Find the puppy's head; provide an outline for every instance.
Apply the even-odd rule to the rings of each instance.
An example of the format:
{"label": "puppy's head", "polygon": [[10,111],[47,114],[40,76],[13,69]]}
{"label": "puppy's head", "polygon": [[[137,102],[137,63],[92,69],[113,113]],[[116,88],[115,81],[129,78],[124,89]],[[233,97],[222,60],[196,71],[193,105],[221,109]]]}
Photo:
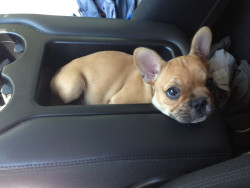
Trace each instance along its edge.
{"label": "puppy's head", "polygon": [[153,105],[163,113],[173,118],[181,123],[197,123],[205,120],[211,112],[213,108],[213,102],[212,95],[209,89],[209,85],[212,81],[212,77],[208,72],[208,68],[207,57],[209,53],[212,37],[210,29],[206,27],[203,27],[197,32],[192,41],[190,53],[186,56],[177,57],[165,63],[156,52],[146,48],[137,48],[134,53],[134,61],[136,66],[142,75],[144,81],[152,85],[154,89],[154,94],[152,100]]}

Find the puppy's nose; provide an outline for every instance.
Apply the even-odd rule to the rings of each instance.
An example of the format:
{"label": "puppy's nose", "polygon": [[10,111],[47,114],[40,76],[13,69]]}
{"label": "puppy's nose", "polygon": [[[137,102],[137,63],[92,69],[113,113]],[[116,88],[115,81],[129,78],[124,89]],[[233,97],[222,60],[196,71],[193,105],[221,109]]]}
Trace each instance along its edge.
{"label": "puppy's nose", "polygon": [[196,98],[192,100],[190,106],[191,104],[191,107],[195,109],[196,112],[198,112],[202,113],[205,109],[207,104],[207,100],[204,98]]}

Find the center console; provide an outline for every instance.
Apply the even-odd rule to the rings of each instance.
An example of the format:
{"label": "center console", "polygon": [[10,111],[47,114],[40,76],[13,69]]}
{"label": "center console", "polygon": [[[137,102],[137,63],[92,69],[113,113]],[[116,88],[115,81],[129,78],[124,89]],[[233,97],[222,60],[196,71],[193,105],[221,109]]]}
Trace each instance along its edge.
{"label": "center console", "polygon": [[10,61],[3,69],[1,76],[2,85],[8,88],[10,99],[0,112],[0,181],[2,186],[13,185],[53,187],[60,185],[64,187],[125,187],[151,177],[164,175],[166,181],[183,174],[228,159],[231,153],[230,144],[226,128],[217,110],[207,121],[197,124],[180,124],[156,110],[151,104],[99,105],[65,105],[55,106],[51,101],[50,80],[58,69],[73,59],[99,51],[106,50],[117,50],[131,54],[135,48],[141,46],[148,47],[156,51],[166,60],[189,53],[189,42],[177,27],[170,25],[150,22],[127,20],[64,17],[37,15],[0,15],[0,61]]}

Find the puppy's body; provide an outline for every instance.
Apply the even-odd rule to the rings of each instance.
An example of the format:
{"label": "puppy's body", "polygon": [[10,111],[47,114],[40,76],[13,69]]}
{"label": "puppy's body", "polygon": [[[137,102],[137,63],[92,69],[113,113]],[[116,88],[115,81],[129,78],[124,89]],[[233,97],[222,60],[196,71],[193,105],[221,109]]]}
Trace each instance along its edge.
{"label": "puppy's body", "polygon": [[146,48],[137,48],[132,56],[123,52],[109,51],[99,52],[80,58],[74,60],[60,69],[58,73],[53,78],[51,82],[51,89],[64,103],[68,103],[72,101],[80,98],[83,104],[106,104],[153,103],[155,107],[165,114],[182,123],[195,123],[205,120],[211,112],[213,105],[212,95],[206,86],[206,82],[210,78],[206,56],[208,55],[211,42],[211,33],[209,29],[205,27],[198,31],[192,42],[190,53],[186,56],[178,57],[166,62],[155,52]]}
{"label": "puppy's body", "polygon": [[[58,76],[54,78],[51,84],[53,85],[53,90],[58,93],[63,102],[67,103],[79,98],[82,94],[82,104],[109,104],[144,103],[150,103],[152,99],[152,86],[144,82],[139,72],[136,68],[133,61],[133,56],[122,52],[112,51],[102,51],[76,59],[59,70]],[[58,82],[63,83],[58,85]]]}

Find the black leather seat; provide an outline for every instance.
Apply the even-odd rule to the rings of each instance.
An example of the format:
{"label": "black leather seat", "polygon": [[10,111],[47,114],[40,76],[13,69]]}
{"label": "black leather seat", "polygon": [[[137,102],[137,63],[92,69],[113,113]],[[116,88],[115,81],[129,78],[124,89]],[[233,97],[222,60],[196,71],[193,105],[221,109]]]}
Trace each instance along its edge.
{"label": "black leather seat", "polygon": [[132,20],[145,21],[161,22],[163,23],[172,24],[179,27],[185,32],[188,37],[192,37],[197,29],[203,25],[210,26],[216,21],[223,11],[227,6],[230,1],[231,0],[173,0],[142,0],[132,17]]}
{"label": "black leather seat", "polygon": [[169,182],[159,187],[162,188],[177,188],[181,187],[196,188],[204,187],[209,188],[209,187],[216,188],[226,188],[230,187],[237,188],[249,187],[250,183],[250,153],[241,156],[212,166],[204,169],[193,172]]}

